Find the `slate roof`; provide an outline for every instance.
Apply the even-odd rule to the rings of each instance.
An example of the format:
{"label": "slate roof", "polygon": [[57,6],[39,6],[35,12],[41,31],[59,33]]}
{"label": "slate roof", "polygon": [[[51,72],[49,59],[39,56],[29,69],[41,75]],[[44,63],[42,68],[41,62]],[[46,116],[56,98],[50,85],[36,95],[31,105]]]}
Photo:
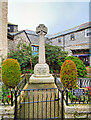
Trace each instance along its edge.
{"label": "slate roof", "polygon": [[33,35],[37,35],[35,31],[29,30],[25,30],[27,34]]}
{"label": "slate roof", "polygon": [[[66,30],[62,32],[57,33],[52,35],[46,35],[46,38],[50,39],[48,40],[55,38],[68,34],[78,31],[88,28],[91,28],[91,22],[87,22],[87,23],[82,24],[73,28]],[[27,30],[24,30],[16,32],[12,32],[10,33],[9,31],[8,36],[9,37],[12,39],[13,39],[13,37],[23,32],[25,32],[26,35],[29,41],[31,41],[31,35],[36,36],[34,37],[38,37],[38,36],[35,31],[30,30],[26,29]]]}
{"label": "slate roof", "polygon": [[91,27],[91,22],[87,22],[87,23],[82,24],[73,28],[60,32],[52,35],[49,35],[48,38],[51,39],[61,36],[71,33],[82,30],[83,29],[85,29]]}
{"label": "slate roof", "polygon": [[18,26],[18,25],[8,22],[8,24],[16,26]]}
{"label": "slate roof", "polygon": [[21,30],[23,31],[13,32],[8,32],[8,35],[7,35],[9,39],[13,40],[15,36],[20,34],[24,32],[26,35],[28,39],[31,44],[36,44],[34,45],[39,44],[35,42],[35,39],[31,39],[31,36],[34,36],[36,39],[38,36],[35,31],[29,30]]}

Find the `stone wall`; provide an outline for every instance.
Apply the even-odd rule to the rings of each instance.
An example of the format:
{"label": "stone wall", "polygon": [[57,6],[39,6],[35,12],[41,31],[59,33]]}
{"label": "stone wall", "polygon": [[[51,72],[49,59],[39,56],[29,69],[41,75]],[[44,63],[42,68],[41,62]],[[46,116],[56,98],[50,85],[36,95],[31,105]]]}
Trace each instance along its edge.
{"label": "stone wall", "polygon": [[[9,53],[16,50],[17,49],[17,45],[20,43],[23,43],[27,45],[30,43],[31,43],[31,46],[39,46],[39,40],[38,36],[33,34],[28,34],[24,32],[26,31],[22,31],[20,32],[19,32],[15,34],[14,33],[14,38],[12,39],[8,39],[8,53]],[[11,32],[11,34],[12,34],[12,33]]]}
{"label": "stone wall", "polygon": [[25,33],[26,32],[23,32],[17,35],[15,35],[13,41],[12,39],[8,39],[8,53],[9,53],[16,50],[17,49],[17,45],[20,43],[24,43],[24,44],[28,45],[29,43],[28,39]]}
{"label": "stone wall", "polygon": [[73,40],[70,39],[71,34],[66,35],[65,38],[65,50],[69,51],[70,53],[70,50],[79,49],[89,49],[89,38],[87,37],[85,37],[85,30],[81,30],[83,31],[76,32],[74,33],[75,39]]}
{"label": "stone wall", "polygon": [[90,112],[91,108],[91,105],[89,104],[84,104],[80,105],[82,104],[74,105],[75,104],[71,105],[68,105],[68,107],[65,103],[64,101],[64,118],[68,119],[66,118],[71,119],[80,119],[78,118],[85,119],[83,118],[88,119],[90,120],[91,118],[91,110]]}
{"label": "stone wall", "polygon": [[8,11],[7,13],[8,9],[8,2],[3,0],[1,1],[0,2],[0,67],[1,65],[1,59],[4,58],[4,59],[7,58],[7,17]]}
{"label": "stone wall", "polygon": [[12,119],[13,120],[14,118],[14,107],[8,106],[0,106],[0,120],[5,119],[10,119],[8,120]]}
{"label": "stone wall", "polygon": [[[78,49],[89,49],[89,37],[86,37],[85,34],[85,30],[81,30],[83,31],[74,32],[75,39],[73,40],[71,40],[71,34],[73,33],[66,34],[66,35],[55,38],[51,38],[53,39],[48,42],[52,45],[55,45],[65,47],[65,50],[69,52],[69,54],[71,50]],[[61,42],[58,42],[59,37],[61,40]],[[63,38],[64,36],[64,40]]]}

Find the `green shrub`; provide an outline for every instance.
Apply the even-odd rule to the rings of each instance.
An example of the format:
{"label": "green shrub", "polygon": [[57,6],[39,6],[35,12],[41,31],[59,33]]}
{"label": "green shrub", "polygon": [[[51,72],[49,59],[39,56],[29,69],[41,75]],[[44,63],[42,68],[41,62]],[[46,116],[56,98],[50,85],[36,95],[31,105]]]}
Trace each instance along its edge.
{"label": "green shrub", "polygon": [[8,59],[4,60],[2,65],[1,72],[1,79],[2,81],[5,85],[11,87],[9,88],[14,88],[17,84],[18,86],[19,81],[20,83],[21,77],[21,72],[19,62],[18,64],[17,60],[13,59]]}
{"label": "green shrub", "polygon": [[65,88],[71,89],[76,87],[77,83],[77,71],[75,63],[71,60],[67,60],[62,64],[61,69],[60,75],[61,73],[60,77],[61,81]]}
{"label": "green shrub", "polygon": [[64,59],[66,60],[72,60],[75,64],[77,68],[77,77],[86,77],[87,72],[86,69],[85,65],[84,65],[82,60],[81,60],[77,57],[71,56],[69,56]]}
{"label": "green shrub", "polygon": [[2,103],[9,103],[11,98],[11,92],[9,87],[4,84],[3,84],[1,88],[2,92],[1,94],[0,92],[0,98],[2,99]]}
{"label": "green shrub", "polygon": [[33,74],[34,72],[34,70],[28,69],[23,69],[22,72],[23,74],[28,73],[29,73]]}

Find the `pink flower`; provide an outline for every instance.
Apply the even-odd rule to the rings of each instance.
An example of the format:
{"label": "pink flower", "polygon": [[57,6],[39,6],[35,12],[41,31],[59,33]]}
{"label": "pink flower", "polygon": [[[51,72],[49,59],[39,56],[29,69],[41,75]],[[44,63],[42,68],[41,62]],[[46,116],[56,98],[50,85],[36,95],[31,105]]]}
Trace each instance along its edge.
{"label": "pink flower", "polygon": [[56,72],[54,69],[54,74]]}
{"label": "pink flower", "polygon": [[10,95],[7,97],[11,99],[11,95]]}
{"label": "pink flower", "polygon": [[88,86],[85,88],[90,89],[90,87]]}

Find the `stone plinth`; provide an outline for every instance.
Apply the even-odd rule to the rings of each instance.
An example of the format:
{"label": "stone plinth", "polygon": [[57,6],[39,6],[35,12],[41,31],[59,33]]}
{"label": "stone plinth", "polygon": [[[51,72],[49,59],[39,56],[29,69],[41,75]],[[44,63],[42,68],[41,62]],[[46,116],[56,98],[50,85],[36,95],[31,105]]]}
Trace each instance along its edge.
{"label": "stone plinth", "polygon": [[54,81],[54,77],[50,74],[49,73],[49,67],[46,63],[44,64],[36,64],[34,68],[34,73],[30,78],[30,83],[53,83]]}
{"label": "stone plinth", "polygon": [[50,73],[50,76],[49,77],[41,76],[37,77],[33,74],[30,78],[30,83],[54,83],[54,78]]}
{"label": "stone plinth", "polygon": [[44,76],[49,77],[50,76],[49,71],[49,67],[46,63],[44,64],[39,64],[39,63],[35,65],[34,70],[34,76],[36,77],[40,77],[38,76],[43,77]]}
{"label": "stone plinth", "polygon": [[54,83],[54,77],[50,74],[49,73],[49,67],[45,62],[45,37],[44,37],[47,33],[47,27],[44,26],[46,25],[41,24],[36,28],[36,32],[39,36],[39,63],[35,65],[34,69],[34,73],[30,78],[30,83]]}

